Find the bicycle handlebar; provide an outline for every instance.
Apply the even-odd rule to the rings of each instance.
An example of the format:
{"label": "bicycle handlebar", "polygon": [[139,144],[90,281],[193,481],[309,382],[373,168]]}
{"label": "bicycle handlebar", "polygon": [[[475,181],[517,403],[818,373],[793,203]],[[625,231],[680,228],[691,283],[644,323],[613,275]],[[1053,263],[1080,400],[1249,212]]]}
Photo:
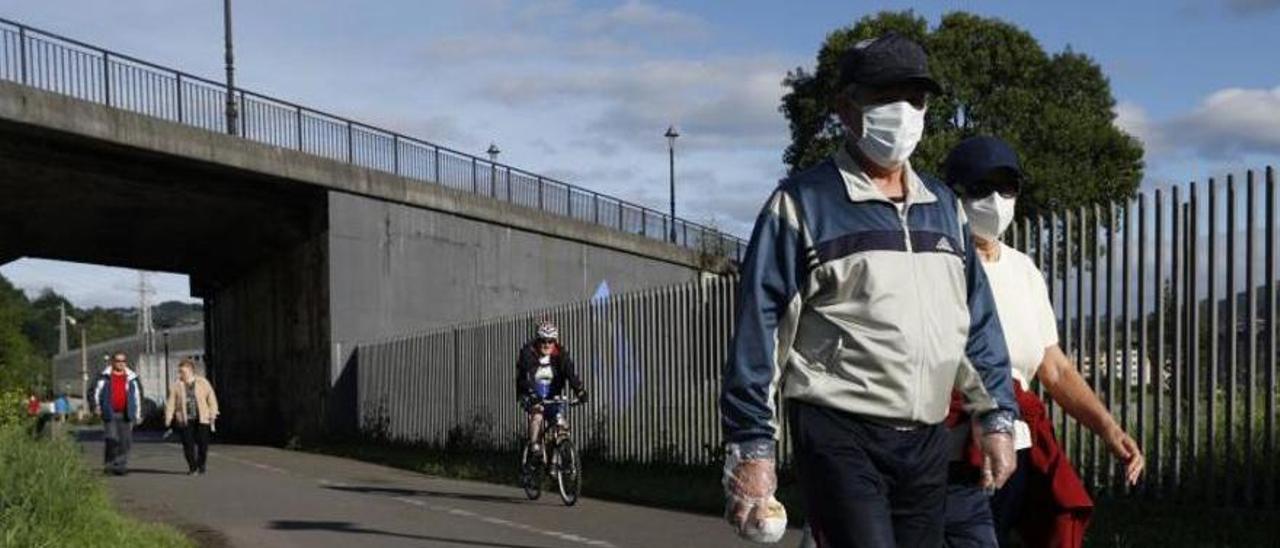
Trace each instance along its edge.
{"label": "bicycle handlebar", "polygon": [[561,403],[567,404],[570,406],[576,406],[581,404],[579,399],[562,396],[555,396],[557,397],[543,399],[537,402],[540,405],[560,404]]}

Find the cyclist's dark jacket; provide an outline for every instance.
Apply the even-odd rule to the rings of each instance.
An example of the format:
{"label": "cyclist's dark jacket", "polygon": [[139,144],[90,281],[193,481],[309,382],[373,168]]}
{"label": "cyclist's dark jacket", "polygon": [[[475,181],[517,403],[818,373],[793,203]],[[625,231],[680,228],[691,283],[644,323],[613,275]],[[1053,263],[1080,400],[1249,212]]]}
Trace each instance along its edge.
{"label": "cyclist's dark jacket", "polygon": [[[583,391],[583,383],[577,374],[575,366],[562,345],[557,343],[552,350],[550,363],[554,373],[550,394],[557,395],[562,394],[566,379],[575,392]],[[516,389],[517,398],[523,398],[533,394],[534,375],[539,365],[537,348],[534,341],[529,341],[520,349],[517,362]]]}

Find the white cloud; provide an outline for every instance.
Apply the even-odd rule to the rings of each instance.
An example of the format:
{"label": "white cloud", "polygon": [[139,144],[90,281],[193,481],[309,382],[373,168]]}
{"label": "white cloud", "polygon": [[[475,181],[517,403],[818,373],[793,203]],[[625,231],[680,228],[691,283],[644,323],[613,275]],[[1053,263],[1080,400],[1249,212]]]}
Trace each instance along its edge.
{"label": "white cloud", "polygon": [[628,0],[622,4],[606,10],[588,12],[581,17],[577,25],[580,30],[589,34],[611,34],[641,32],[677,39],[695,39],[705,37],[709,31],[706,24],[702,19],[686,13],[637,0]]}
{"label": "white cloud", "polygon": [[[78,307],[136,307],[138,303],[138,278],[136,270],[68,262],[27,258],[9,263],[0,268],[0,273],[30,297],[36,297],[46,288],[51,289],[67,298]],[[156,291],[152,296],[153,303],[175,300],[187,302],[198,301],[190,296],[188,276],[165,273],[149,273],[148,284]]]}
{"label": "white cloud", "polygon": [[1229,10],[1239,15],[1251,15],[1280,8],[1280,0],[1226,0],[1225,2]]}
{"label": "white cloud", "polygon": [[1270,89],[1249,89],[1231,88],[1218,91],[1210,95],[1191,113],[1173,120],[1166,128],[1166,137],[1176,143],[1193,149],[1206,156],[1217,159],[1236,157],[1251,154],[1280,154],[1280,86]]}
{"label": "white cloud", "polygon": [[1116,108],[1116,125],[1143,141],[1149,160],[1189,154],[1211,160],[1238,163],[1249,156],[1280,156],[1280,86],[1270,89],[1251,89],[1229,88],[1213,92],[1190,112],[1163,120],[1152,120],[1141,106],[1123,101]]}
{"label": "white cloud", "polygon": [[1126,101],[1122,101],[1116,105],[1114,125],[1142,142],[1147,156],[1152,157],[1159,155],[1167,145],[1162,132],[1150,119],[1148,114],[1142,106],[1136,103]]}
{"label": "white cloud", "polygon": [[777,109],[784,90],[781,84],[788,63],[772,56],[758,57],[726,57],[694,60],[680,59],[654,59],[632,66],[573,67],[552,73],[541,71],[504,77],[482,86],[477,92],[498,103],[513,107],[549,107],[590,103],[604,107],[587,125],[588,130],[602,138],[639,143],[649,142],[668,125],[675,123],[683,133],[681,143],[710,148],[747,147],[782,147],[787,137],[785,120]]}

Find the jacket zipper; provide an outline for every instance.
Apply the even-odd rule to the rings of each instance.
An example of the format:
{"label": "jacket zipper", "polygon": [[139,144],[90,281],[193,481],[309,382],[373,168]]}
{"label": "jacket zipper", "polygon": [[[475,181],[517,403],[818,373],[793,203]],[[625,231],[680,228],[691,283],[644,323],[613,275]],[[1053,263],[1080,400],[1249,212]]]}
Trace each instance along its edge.
{"label": "jacket zipper", "polygon": [[[911,396],[912,406],[912,418],[917,419],[922,415],[920,411],[921,387],[923,376],[919,346],[925,342],[924,329],[920,328],[917,341],[912,346],[912,358],[915,366],[914,377],[914,392]],[[912,278],[912,287],[918,291],[919,283],[914,261],[914,248],[908,221],[910,201],[906,200],[899,214],[899,218],[904,237],[906,250],[912,262],[910,270]],[[919,326],[923,324],[924,315],[920,308],[919,299],[916,299],[917,319],[922,321],[912,322]]]}

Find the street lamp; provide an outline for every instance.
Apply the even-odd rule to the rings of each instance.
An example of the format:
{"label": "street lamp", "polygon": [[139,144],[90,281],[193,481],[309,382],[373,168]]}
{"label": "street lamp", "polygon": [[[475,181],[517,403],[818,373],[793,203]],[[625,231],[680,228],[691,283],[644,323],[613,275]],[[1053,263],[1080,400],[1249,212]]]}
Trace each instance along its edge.
{"label": "street lamp", "polygon": [[168,387],[170,383],[169,352],[169,330],[162,331],[163,339],[163,350],[164,378],[165,386]]}
{"label": "street lamp", "polygon": [[[496,161],[498,156],[501,151],[492,141],[486,152],[489,156],[491,173],[490,174],[490,193],[491,197],[496,197],[496,182],[497,176]],[[510,194],[509,189],[508,190],[508,194]]]}
{"label": "street lamp", "polygon": [[234,95],[234,64],[233,51],[232,28],[231,0],[224,0],[224,27],[225,49],[226,79],[226,129],[228,134],[236,135],[237,110]]}
{"label": "street lamp", "polygon": [[80,408],[77,413],[80,420],[84,420],[88,402],[87,386],[88,384],[87,361],[87,349],[85,327],[84,325],[78,325],[76,318],[66,315],[65,320],[70,326],[79,328],[81,351],[81,365],[82,387],[81,395],[82,403]]}
{"label": "street lamp", "polygon": [[675,243],[677,240],[675,223],[676,219],[675,212],[675,194],[674,171],[674,143],[679,134],[674,128],[674,126],[669,126],[664,135],[667,138],[669,146],[669,171],[670,193],[670,232],[669,237],[671,242]]}

